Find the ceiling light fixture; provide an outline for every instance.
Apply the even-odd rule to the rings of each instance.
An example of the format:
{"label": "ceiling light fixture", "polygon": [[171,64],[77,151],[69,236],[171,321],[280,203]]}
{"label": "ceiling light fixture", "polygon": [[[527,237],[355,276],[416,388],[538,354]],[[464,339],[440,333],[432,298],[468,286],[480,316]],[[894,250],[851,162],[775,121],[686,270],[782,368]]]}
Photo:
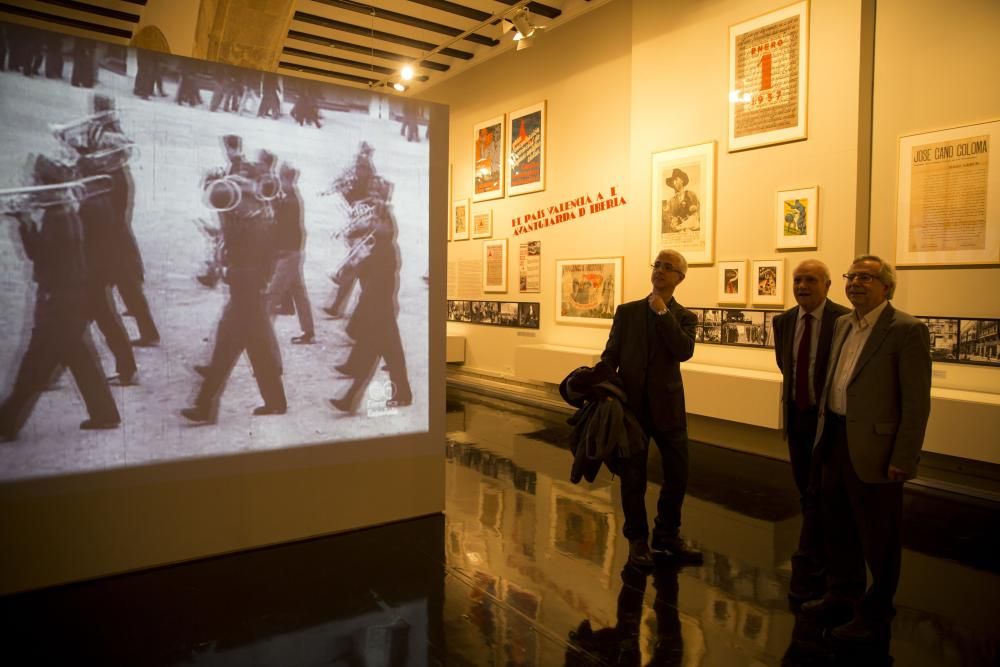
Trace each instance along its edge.
{"label": "ceiling light fixture", "polygon": [[394,82],[393,84],[392,82],[392,87],[398,92],[404,92],[407,90],[407,86],[400,82]]}
{"label": "ceiling light fixture", "polygon": [[520,51],[530,47],[533,43],[533,36],[540,30],[546,26],[536,26],[531,21],[529,11],[527,7],[523,6],[513,12],[508,19],[504,19],[503,32],[507,32],[511,30],[516,30],[513,39],[517,44],[516,50]]}
{"label": "ceiling light fixture", "polygon": [[414,75],[414,70],[413,66],[408,64],[403,66],[400,72],[401,76],[404,81],[408,81],[413,79]]}

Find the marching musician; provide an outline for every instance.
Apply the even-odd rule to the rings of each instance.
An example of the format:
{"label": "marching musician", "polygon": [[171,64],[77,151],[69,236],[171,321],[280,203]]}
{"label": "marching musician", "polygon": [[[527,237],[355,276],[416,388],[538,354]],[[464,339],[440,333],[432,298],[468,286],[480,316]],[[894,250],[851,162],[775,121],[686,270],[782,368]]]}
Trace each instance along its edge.
{"label": "marching musician", "polygon": [[280,193],[273,203],[275,211],[275,243],[277,254],[275,269],[268,288],[268,312],[273,315],[279,310],[283,298],[290,293],[302,332],[290,340],[294,344],[312,344],[316,338],[311,306],[303,275],[305,230],[302,198],[297,186],[298,170],[288,163],[282,163],[279,173]]}
{"label": "marching musician", "polygon": [[39,209],[18,212],[19,231],[27,257],[33,262],[33,276],[37,285],[34,320],[30,341],[21,361],[11,393],[0,407],[0,438],[14,440],[30,416],[40,395],[59,368],[64,365],[70,369],[90,417],[79,425],[84,430],[117,428],[121,420],[88,329],[87,284],[89,279],[84,254],[82,225],[76,209],[77,198],[72,189],[73,168],[40,155],[33,164],[33,181],[39,185],[67,184],[68,188],[55,190],[44,195],[57,201],[35,202],[44,206],[39,225],[35,222]]}

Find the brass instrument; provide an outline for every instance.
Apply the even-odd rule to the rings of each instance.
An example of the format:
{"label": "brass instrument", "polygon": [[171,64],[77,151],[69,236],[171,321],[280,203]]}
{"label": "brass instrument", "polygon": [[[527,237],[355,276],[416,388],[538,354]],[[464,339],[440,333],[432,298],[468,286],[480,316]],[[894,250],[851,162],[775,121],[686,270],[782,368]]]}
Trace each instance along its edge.
{"label": "brass instrument", "polygon": [[127,165],[130,161],[138,156],[139,150],[136,144],[131,143],[104,148],[88,153],[80,155],[77,164],[86,173],[105,173],[117,170]]}
{"label": "brass instrument", "polygon": [[211,208],[218,212],[227,212],[232,211],[249,202],[267,203],[277,198],[282,193],[280,181],[271,173],[267,173],[257,178],[251,178],[233,174],[206,180],[203,189],[203,201],[207,207]]}
{"label": "brass instrument", "polygon": [[75,205],[88,198],[110,192],[112,188],[112,178],[106,175],[98,175],[55,184],[30,186],[6,189],[0,189],[0,215],[14,215],[31,212],[33,209],[60,206]]}
{"label": "brass instrument", "polygon": [[77,150],[83,150],[96,144],[103,132],[110,128],[118,131],[119,116],[117,110],[107,110],[101,112],[85,116],[60,124],[50,124],[49,129],[59,141],[72,147]]}

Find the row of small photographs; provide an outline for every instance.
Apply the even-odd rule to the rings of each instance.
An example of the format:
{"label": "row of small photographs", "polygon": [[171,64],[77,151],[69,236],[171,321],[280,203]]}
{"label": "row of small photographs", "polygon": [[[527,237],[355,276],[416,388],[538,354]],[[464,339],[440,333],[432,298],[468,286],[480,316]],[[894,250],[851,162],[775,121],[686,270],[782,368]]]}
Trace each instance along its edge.
{"label": "row of small photographs", "polygon": [[1000,367],[1000,320],[994,319],[932,317],[919,317],[928,327],[930,335],[930,345],[932,360],[940,362],[984,365]]}
{"label": "row of small photographs", "polygon": [[770,348],[774,347],[772,324],[773,318],[782,312],[747,309],[716,308],[689,308],[697,317],[696,342],[712,344]]}
{"label": "row of small photographs", "polygon": [[448,321],[463,322],[509,327],[539,329],[539,320],[540,302],[512,302],[490,301],[448,300]]}

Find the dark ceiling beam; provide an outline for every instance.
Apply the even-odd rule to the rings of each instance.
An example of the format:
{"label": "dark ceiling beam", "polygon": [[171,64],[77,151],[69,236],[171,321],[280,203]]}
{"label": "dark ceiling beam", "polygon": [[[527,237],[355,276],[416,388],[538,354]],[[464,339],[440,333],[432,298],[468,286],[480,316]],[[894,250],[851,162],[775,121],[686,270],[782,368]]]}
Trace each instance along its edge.
{"label": "dark ceiling beam", "polygon": [[[313,0],[318,3],[338,9],[355,12],[364,15],[424,30],[454,37],[461,35],[464,31],[457,28],[385,9],[349,0]],[[468,41],[485,46],[493,47],[498,45],[500,41],[473,32],[463,38]]]}
{"label": "dark ceiling beam", "polygon": [[140,19],[140,15],[107,8],[73,0],[37,0],[46,4],[65,8],[83,13],[87,13],[125,22],[138,23]]}
{"label": "dark ceiling beam", "polygon": [[[293,20],[366,37],[373,39],[410,47],[423,51],[430,51],[436,48],[435,44],[401,36],[360,26],[302,12],[296,11],[294,15]],[[473,58],[473,53],[450,48],[446,48],[438,52],[445,56],[469,60]]]}
{"label": "dark ceiling beam", "polygon": [[88,31],[131,40],[132,30],[111,27],[87,21],[65,17],[0,2],[0,11],[45,22],[62,25]]}
{"label": "dark ceiling beam", "polygon": [[[412,58],[404,55],[387,51],[365,47],[354,43],[333,39],[296,30],[289,30],[287,39],[294,39],[318,45],[362,55],[373,56],[385,60],[403,63],[412,62]],[[449,65],[434,61],[424,60],[417,63],[421,68],[444,72],[450,69]]]}
{"label": "dark ceiling beam", "polygon": [[[551,6],[536,2],[531,2],[526,6],[531,13],[551,19],[558,18],[562,14],[561,10]],[[507,5],[514,5],[519,0],[494,0]]]}
{"label": "dark ceiling beam", "polygon": [[318,60],[332,64],[345,66],[375,72],[384,75],[390,75],[397,71],[392,68],[344,58],[311,52],[306,50],[293,47],[285,46],[282,52],[287,55]]}
{"label": "dark ceiling beam", "polygon": [[370,77],[366,77],[334,71],[316,67],[283,61],[278,64],[279,68],[289,69],[295,71],[309,73],[336,79],[344,80],[364,85],[373,85],[377,80],[374,76]]}
{"label": "dark ceiling beam", "polygon": [[491,18],[492,14],[446,0],[410,0],[410,2],[453,14],[474,20],[478,22],[483,22]]}

